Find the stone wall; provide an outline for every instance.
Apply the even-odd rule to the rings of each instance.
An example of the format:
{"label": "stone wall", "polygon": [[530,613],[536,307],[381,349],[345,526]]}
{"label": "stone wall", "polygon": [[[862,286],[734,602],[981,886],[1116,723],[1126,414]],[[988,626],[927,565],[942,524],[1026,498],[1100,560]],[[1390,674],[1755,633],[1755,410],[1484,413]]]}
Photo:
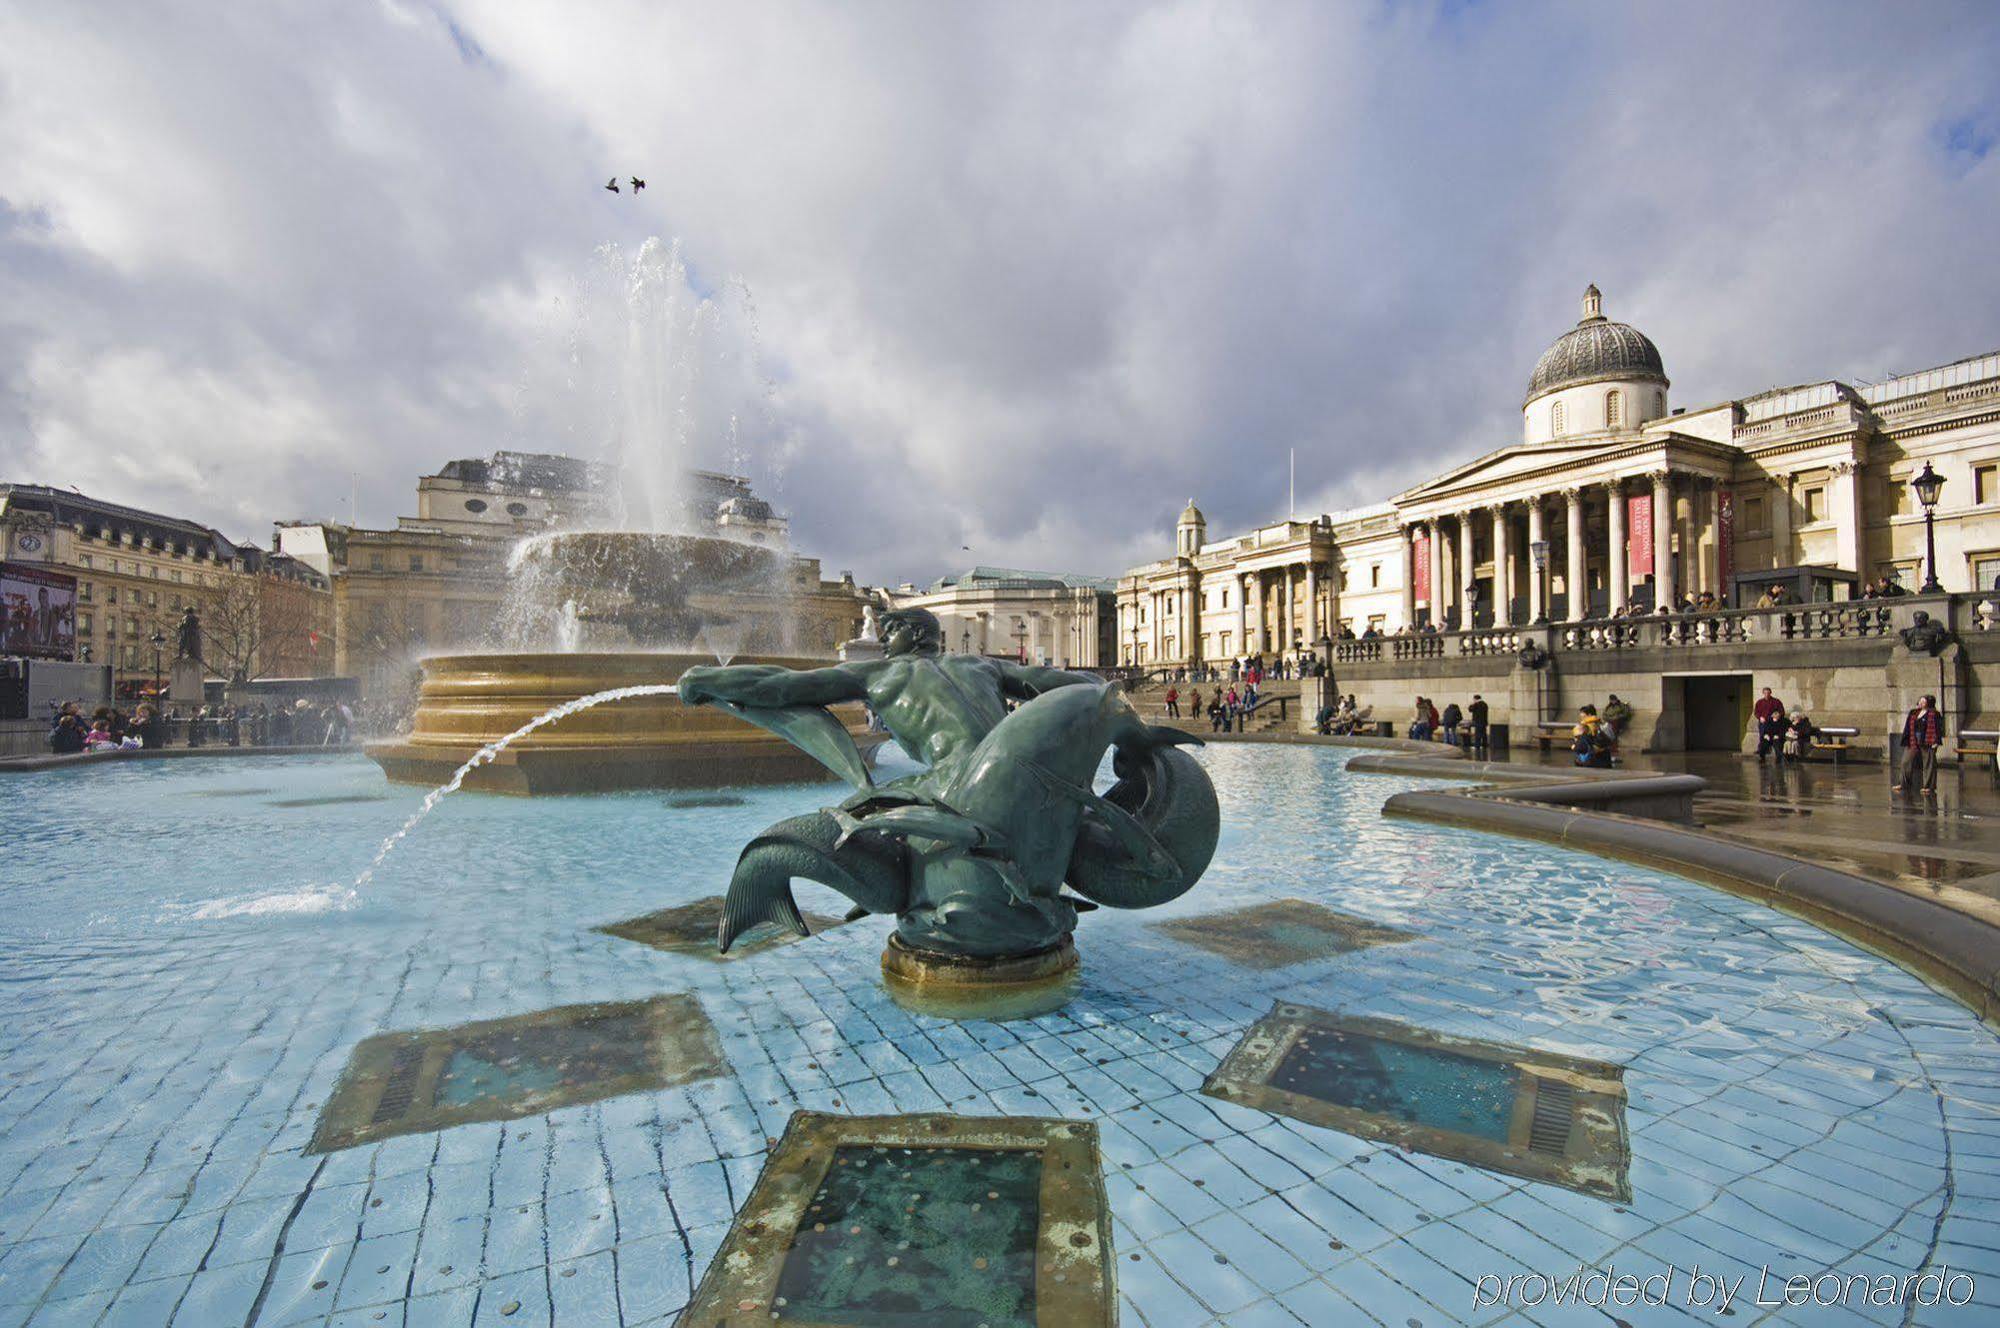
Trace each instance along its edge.
{"label": "stone wall", "polygon": [[[1510,724],[1520,742],[1540,719],[1572,720],[1581,704],[1602,705],[1614,693],[1635,707],[1626,745],[1647,751],[1681,751],[1690,745],[1689,721],[1716,709],[1713,699],[1690,701],[1688,679],[1735,679],[1746,691],[1743,707],[1767,685],[1795,713],[1802,708],[1821,726],[1856,728],[1855,755],[1884,756],[1917,694],[1933,691],[1947,716],[1949,731],[2000,728],[2000,615],[1979,613],[1984,597],[1967,595],[1893,599],[1777,610],[1757,610],[1336,643],[1330,694],[1354,694],[1360,706],[1405,733],[1417,694],[1465,706],[1476,692],[1489,701],[1494,722]],[[1902,637],[1921,611],[1944,626],[1952,639],[1936,653],[1909,649]],[[1531,648],[1547,656],[1540,668],[1526,667],[1521,652]],[[1309,727],[1320,701],[1301,706],[1301,727]],[[1746,723],[1739,746],[1754,751],[1755,740]]]}

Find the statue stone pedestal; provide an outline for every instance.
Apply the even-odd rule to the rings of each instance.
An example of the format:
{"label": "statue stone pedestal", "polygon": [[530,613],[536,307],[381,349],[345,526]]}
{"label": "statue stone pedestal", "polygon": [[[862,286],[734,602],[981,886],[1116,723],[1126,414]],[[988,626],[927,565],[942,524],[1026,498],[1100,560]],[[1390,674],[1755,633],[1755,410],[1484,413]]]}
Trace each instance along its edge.
{"label": "statue stone pedestal", "polygon": [[204,686],[205,670],[199,660],[181,656],[173,661],[169,677],[171,707],[178,714],[190,714],[205,702]]}
{"label": "statue stone pedestal", "polygon": [[881,659],[885,653],[882,643],[878,640],[866,637],[860,637],[841,644],[838,649],[839,659],[843,662]]}

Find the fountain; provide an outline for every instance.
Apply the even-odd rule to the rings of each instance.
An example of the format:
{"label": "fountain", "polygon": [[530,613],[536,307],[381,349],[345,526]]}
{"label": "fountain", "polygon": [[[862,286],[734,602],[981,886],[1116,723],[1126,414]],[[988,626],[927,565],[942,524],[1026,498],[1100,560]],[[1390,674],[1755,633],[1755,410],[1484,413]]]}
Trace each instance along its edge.
{"label": "fountain", "polygon": [[[714,300],[693,297],[678,251],[653,240],[630,258],[608,246],[569,309],[575,321],[563,337],[556,406],[568,429],[617,458],[618,489],[606,497],[619,529],[556,529],[524,537],[509,557],[509,592],[488,648],[425,657],[412,731],[366,749],[392,781],[433,785],[460,778],[466,787],[523,794],[792,782],[827,778],[825,767],[784,740],[722,711],[683,707],[664,688],[692,666],[720,662],[808,667],[831,662],[834,645],[861,624],[864,600],[850,587],[829,600],[813,562],[789,551],[784,522],[739,479],[694,471],[691,440],[703,435],[737,437],[737,417],[714,404],[728,393],[699,370],[736,358],[714,344],[725,321]],[[866,707],[848,704],[835,715],[868,760],[886,736],[869,730]],[[565,707],[612,690],[622,694],[601,704]],[[500,750],[476,763],[472,758],[505,738]]]}

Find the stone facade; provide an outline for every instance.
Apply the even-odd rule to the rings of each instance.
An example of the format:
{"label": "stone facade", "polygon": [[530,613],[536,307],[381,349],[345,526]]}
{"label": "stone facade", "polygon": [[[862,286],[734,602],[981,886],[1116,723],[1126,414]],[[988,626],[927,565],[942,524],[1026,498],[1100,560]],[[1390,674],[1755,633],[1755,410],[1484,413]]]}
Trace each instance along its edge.
{"label": "stone facade", "polygon": [[943,627],[945,648],[956,652],[1007,656],[1058,667],[1090,669],[1111,666],[1115,659],[1113,635],[1113,582],[1104,578],[990,567],[976,567],[940,579],[924,589],[909,583],[884,592],[893,607],[922,607],[937,615]]}
{"label": "stone facade", "polygon": [[1926,581],[1925,516],[1910,481],[1928,465],[1946,481],[1936,515],[1936,578],[1948,593],[1992,587],[2000,576],[2000,352],[1860,387],[1831,379],[1684,411],[1669,408],[1666,372],[1649,340],[1632,328],[1605,320],[1596,288],[1586,291],[1583,319],[1542,357],[1523,408],[1522,441],[1474,459],[1364,511],[1279,523],[1215,543],[1192,501],[1177,526],[1175,556],[1128,571],[1117,583],[1119,662],[1151,668],[1300,650],[1320,640],[1434,624],[1448,630],[1596,620],[1690,597],[1717,608],[1750,607],[1774,580],[1836,602],[1885,577],[1914,592]]}
{"label": "stone facade", "polygon": [[334,672],[333,603],[330,582],[321,571],[293,557],[236,541],[201,523],[91,498],[73,490],[26,484],[0,485],[0,556],[76,577],[76,642],[78,659],[111,665],[116,694],[129,699],[164,678],[175,656],[178,626],[185,608],[194,607],[202,619],[208,677],[324,676]]}

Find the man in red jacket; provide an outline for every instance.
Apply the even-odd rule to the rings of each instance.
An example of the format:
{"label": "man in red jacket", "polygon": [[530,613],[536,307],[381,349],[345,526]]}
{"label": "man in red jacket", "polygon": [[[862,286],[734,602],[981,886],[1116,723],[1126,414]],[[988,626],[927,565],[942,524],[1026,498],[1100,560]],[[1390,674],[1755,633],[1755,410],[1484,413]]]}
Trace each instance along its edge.
{"label": "man in red jacket", "polygon": [[1906,754],[1899,792],[1906,797],[1915,797],[1919,789],[1927,796],[1934,797],[1938,754],[1944,735],[1943,719],[1932,696],[1926,694],[1906,716],[1901,742]]}

